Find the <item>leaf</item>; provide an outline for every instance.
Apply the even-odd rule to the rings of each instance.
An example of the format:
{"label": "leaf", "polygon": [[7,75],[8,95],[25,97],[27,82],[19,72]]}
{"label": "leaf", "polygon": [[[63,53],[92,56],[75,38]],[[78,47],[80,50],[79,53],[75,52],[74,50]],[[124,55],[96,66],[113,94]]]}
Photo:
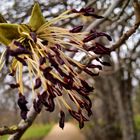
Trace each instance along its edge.
{"label": "leaf", "polygon": [[20,36],[18,32],[18,25],[16,24],[0,23],[0,42],[3,44],[7,46],[8,45],[13,41],[11,40],[18,39]]}
{"label": "leaf", "polygon": [[33,7],[32,12],[29,23],[29,26],[31,26],[32,30],[35,31],[42,25],[45,23],[45,19],[42,14],[39,4],[36,2]]}

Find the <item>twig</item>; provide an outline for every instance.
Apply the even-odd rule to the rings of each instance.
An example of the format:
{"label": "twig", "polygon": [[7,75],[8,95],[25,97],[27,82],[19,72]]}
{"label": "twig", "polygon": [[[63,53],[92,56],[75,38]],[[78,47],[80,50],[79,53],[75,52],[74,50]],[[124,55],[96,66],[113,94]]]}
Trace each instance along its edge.
{"label": "twig", "polygon": [[126,40],[134,33],[135,33],[138,28],[140,24],[140,22],[136,24],[125,33],[124,33],[114,45],[112,45],[111,50],[112,51],[114,51],[118,48],[124,43],[125,43]]}
{"label": "twig", "polygon": [[103,16],[105,18],[101,19],[98,19],[93,22],[87,27],[86,31],[89,31],[94,28],[98,26],[106,20],[110,15],[111,13],[112,15],[112,10],[113,12],[114,8],[118,6],[121,1],[122,0],[112,0],[112,3],[108,10],[107,10]]}
{"label": "twig", "polygon": [[[125,43],[125,42],[132,34],[136,32],[136,31],[140,25],[140,17],[139,19],[140,15],[140,9],[138,8],[140,5],[140,3],[136,2],[138,0],[135,0],[135,2],[133,4],[135,11],[135,16],[136,18],[134,26],[127,31],[127,32],[123,34],[115,44],[110,47],[111,49],[111,51],[115,51],[117,48],[121,47],[122,44]],[[85,66],[86,65],[92,62],[93,58],[89,58],[89,60],[85,61],[84,62]],[[81,72],[80,70],[79,73]]]}
{"label": "twig", "polygon": [[0,129],[0,135],[13,134],[17,132],[18,130],[19,132],[19,128],[17,126],[13,126],[9,127],[6,126],[2,127]]}
{"label": "twig", "polygon": [[126,8],[130,2],[131,1],[133,0],[128,0],[123,2],[125,3],[123,4],[121,12],[112,20],[115,21],[116,21],[123,15]]}
{"label": "twig", "polygon": [[132,26],[126,33],[125,32],[113,46],[112,44],[111,51],[113,51],[118,48],[124,43],[125,43],[125,42],[132,34],[136,32],[136,31],[140,25],[140,8],[139,10],[140,6],[140,3],[138,2],[134,2],[133,5],[135,13],[135,17],[136,17],[134,26]]}
{"label": "twig", "polygon": [[96,0],[92,0],[88,2],[86,6],[86,7],[91,6],[97,2]]}

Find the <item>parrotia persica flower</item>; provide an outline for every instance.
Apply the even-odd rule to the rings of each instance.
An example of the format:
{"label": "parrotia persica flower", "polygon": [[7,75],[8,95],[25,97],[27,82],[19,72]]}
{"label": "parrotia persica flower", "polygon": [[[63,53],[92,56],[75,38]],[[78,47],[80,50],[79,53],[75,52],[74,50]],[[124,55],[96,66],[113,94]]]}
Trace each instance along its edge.
{"label": "parrotia persica flower", "polygon": [[[92,114],[91,107],[93,106],[89,97],[89,93],[93,91],[93,87],[92,87],[85,81],[81,75],[77,73],[75,69],[76,67],[89,75],[94,76],[98,75],[100,73],[94,73],[92,70],[96,68],[100,70],[102,69],[102,65],[109,65],[109,64],[100,60],[100,57],[95,59],[100,62],[100,65],[93,64],[85,65],[79,62],[68,56],[65,52],[83,52],[90,57],[92,57],[93,53],[100,56],[105,54],[106,55],[110,55],[110,49],[105,47],[101,44],[96,42],[95,39],[101,36],[105,36],[108,40],[112,41],[111,40],[110,36],[105,33],[92,30],[88,33],[89,32],[82,32],[83,26],[84,25],[80,25],[69,30],[61,27],[55,26],[57,22],[63,21],[66,19],[76,18],[78,16],[92,16],[96,18],[104,18],[99,16],[94,13],[94,9],[89,7],[83,8],[78,11],[74,9],[68,10],[61,14],[57,17],[46,21],[42,14],[38,3],[35,3],[32,12],[30,20],[28,24],[18,24],[0,23],[0,42],[4,44],[7,48],[3,52],[0,59],[0,71],[5,64],[9,70],[9,75],[13,76],[16,80],[16,83],[11,83],[10,86],[12,88],[17,88],[19,95],[18,104],[20,108],[21,112],[21,116],[25,121],[29,110],[27,107],[27,103],[26,99],[24,95],[24,85],[23,81],[24,73],[24,69],[26,69],[26,73],[30,78],[30,82],[32,86],[33,102],[34,108],[36,112],[40,113],[42,105],[45,106],[46,110],[51,112],[54,111],[56,104],[58,104],[60,111],[60,119],[59,123],[61,128],[65,127],[64,126],[65,116],[64,110],[67,109],[71,116],[76,119],[79,123],[79,127],[81,128],[84,126],[84,122],[89,120],[86,118]],[[77,107],[73,107],[70,102],[67,102],[68,97],[75,105]]]}

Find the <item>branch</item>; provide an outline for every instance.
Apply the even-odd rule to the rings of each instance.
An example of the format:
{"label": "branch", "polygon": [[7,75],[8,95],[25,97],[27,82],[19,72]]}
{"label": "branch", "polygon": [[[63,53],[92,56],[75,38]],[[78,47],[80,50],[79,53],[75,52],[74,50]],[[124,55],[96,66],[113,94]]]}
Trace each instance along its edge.
{"label": "branch", "polygon": [[113,46],[112,44],[111,51],[113,51],[118,48],[124,43],[125,43],[125,42],[132,34],[136,32],[136,31],[140,25],[140,3],[138,2],[134,2],[133,4],[135,13],[135,17],[136,17],[134,26],[132,26],[126,33],[125,32]]}
{"label": "branch", "polygon": [[28,119],[24,121],[24,120],[21,121],[18,126],[16,130],[14,131],[16,132],[12,131],[11,131],[13,135],[10,136],[8,140],[19,140],[27,129],[31,126],[38,114],[39,113],[35,112],[34,107],[32,106],[28,114],[27,118]]}
{"label": "branch", "polygon": [[91,6],[97,2],[96,0],[92,0],[88,2],[86,6],[86,7],[90,7]]}
{"label": "branch", "polygon": [[0,135],[13,134],[17,132],[18,130],[19,132],[19,128],[17,126],[13,126],[9,127],[6,126],[2,127],[0,129]]}
{"label": "branch", "polygon": [[123,5],[122,8],[121,12],[112,20],[115,21],[116,21],[124,14],[125,10],[130,2],[132,0],[126,0]]}
{"label": "branch", "polygon": [[134,33],[135,33],[138,28],[140,24],[140,22],[136,24],[125,33],[124,33],[114,45],[112,45],[111,50],[112,51],[114,51],[118,48],[123,44],[124,44],[127,39]]}
{"label": "branch", "polygon": [[98,26],[106,20],[112,13],[115,7],[116,7],[120,4],[121,0],[112,0],[112,3],[108,10],[103,14],[104,19],[103,17],[103,19],[98,19],[93,22],[87,27],[86,31],[90,31],[92,29]]}
{"label": "branch", "polygon": [[[127,32],[123,34],[115,44],[110,47],[111,49],[111,51],[113,51],[120,47],[121,47],[121,46],[132,34],[136,32],[136,31],[140,25],[140,3],[136,0],[134,0],[133,4],[135,13],[135,17],[136,17],[134,26],[127,31]],[[92,62],[93,59],[96,59],[94,58],[88,58],[88,60],[84,58],[81,60],[82,63],[86,65]],[[84,61],[83,60],[83,59],[87,61],[82,62]],[[81,72],[80,70],[79,73]]]}

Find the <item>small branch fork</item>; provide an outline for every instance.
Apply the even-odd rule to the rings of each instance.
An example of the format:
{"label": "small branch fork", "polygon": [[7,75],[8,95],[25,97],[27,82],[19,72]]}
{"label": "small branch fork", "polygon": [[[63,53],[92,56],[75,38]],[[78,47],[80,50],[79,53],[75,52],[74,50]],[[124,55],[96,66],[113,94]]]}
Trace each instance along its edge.
{"label": "small branch fork", "polygon": [[8,140],[19,140],[24,133],[32,124],[36,118],[38,114],[39,113],[35,112],[34,107],[32,106],[28,114],[26,121],[22,120],[20,122],[18,125],[19,126],[4,127],[0,128],[0,135],[12,134],[14,134],[10,136]]}
{"label": "small branch fork", "polygon": [[134,0],[133,4],[135,16],[135,22],[134,26],[131,27],[127,32],[123,34],[115,44],[111,46],[111,51],[114,51],[118,48],[123,44],[124,44],[127,39],[133,34],[134,34],[139,27],[140,25],[140,2],[139,2],[136,0]]}

